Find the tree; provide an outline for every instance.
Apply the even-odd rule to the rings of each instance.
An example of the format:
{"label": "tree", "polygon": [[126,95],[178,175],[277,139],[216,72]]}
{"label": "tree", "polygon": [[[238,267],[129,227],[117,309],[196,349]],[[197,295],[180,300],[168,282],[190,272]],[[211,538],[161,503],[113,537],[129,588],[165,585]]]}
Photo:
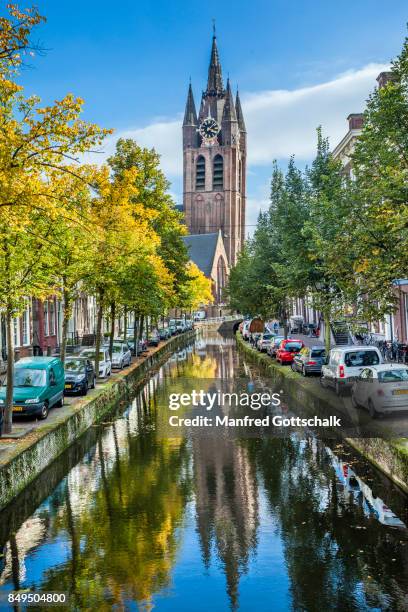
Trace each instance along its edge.
{"label": "tree", "polygon": [[355,181],[352,194],[353,200],[350,223],[353,230],[350,240],[356,253],[353,269],[361,298],[357,302],[361,315],[370,319],[381,317],[393,308],[395,301],[393,281],[399,278],[406,278],[408,267],[408,59],[408,39],[406,38],[401,52],[392,65],[390,79],[386,85],[375,90],[369,98],[364,116],[363,130],[357,142],[352,159]]}

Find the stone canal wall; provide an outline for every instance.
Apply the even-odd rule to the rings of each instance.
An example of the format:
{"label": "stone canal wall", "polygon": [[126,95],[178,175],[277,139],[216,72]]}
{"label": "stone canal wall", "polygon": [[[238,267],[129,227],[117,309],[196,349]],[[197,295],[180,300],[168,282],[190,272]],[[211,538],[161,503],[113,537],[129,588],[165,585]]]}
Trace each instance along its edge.
{"label": "stone canal wall", "polygon": [[134,394],[137,388],[150,371],[163,363],[172,352],[187,345],[195,336],[196,332],[192,331],[172,338],[144,359],[132,365],[121,373],[90,397],[75,403],[63,417],[54,423],[45,423],[28,434],[17,444],[13,452],[0,457],[0,511],[4,508],[31,483],[54,461],[93,425],[102,422],[117,404],[129,400]]}
{"label": "stone canal wall", "polygon": [[[286,396],[297,402],[305,416],[311,416],[316,415],[320,417],[327,416],[329,410],[331,414],[337,413],[350,416],[350,407],[342,404],[331,389],[323,389],[315,378],[309,377],[305,378],[294,372],[287,366],[282,366],[273,361],[269,356],[254,349],[237,332],[236,337],[238,349],[261,368],[270,379],[283,390]],[[390,439],[389,431],[386,439],[378,437],[362,438],[352,438],[344,437],[345,441],[385,474],[408,494],[408,442],[406,438]],[[386,418],[377,427],[386,429]]]}

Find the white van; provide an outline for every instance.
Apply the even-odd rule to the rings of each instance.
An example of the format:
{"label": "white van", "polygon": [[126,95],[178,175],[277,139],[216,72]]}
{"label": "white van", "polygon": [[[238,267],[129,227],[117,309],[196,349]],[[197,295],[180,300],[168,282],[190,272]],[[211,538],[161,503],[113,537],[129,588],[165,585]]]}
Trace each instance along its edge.
{"label": "white van", "polygon": [[340,396],[345,388],[350,388],[354,382],[365,368],[383,363],[382,355],[376,346],[363,346],[351,345],[347,346],[336,347],[331,350],[327,359],[327,363],[322,366],[321,377],[320,382],[323,387],[331,386],[335,389],[337,394]]}

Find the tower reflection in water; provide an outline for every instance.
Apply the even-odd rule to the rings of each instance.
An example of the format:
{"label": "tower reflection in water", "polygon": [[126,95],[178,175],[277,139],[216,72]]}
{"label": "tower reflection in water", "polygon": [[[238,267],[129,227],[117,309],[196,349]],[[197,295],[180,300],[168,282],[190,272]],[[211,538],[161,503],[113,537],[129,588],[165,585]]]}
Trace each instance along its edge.
{"label": "tower reflection in water", "polygon": [[179,390],[183,380],[207,381],[211,389],[222,379],[224,390],[235,390],[238,378],[246,380],[248,373],[234,347],[234,340],[211,336],[198,338],[197,344],[182,351],[160,369],[125,410],[120,409],[110,422],[90,432],[89,444],[67,469],[68,475],[53,482],[53,471],[48,471],[49,488],[44,501],[24,510],[17,504],[0,517],[0,592],[30,588],[40,591],[65,591],[70,595],[71,609],[135,609],[175,609],[301,610],[406,610],[407,606],[408,562],[407,513],[406,500],[383,480],[376,479],[364,462],[354,461],[348,451],[313,438],[303,440],[298,437],[238,440],[209,436],[158,438],[157,424],[169,410],[165,386]]}

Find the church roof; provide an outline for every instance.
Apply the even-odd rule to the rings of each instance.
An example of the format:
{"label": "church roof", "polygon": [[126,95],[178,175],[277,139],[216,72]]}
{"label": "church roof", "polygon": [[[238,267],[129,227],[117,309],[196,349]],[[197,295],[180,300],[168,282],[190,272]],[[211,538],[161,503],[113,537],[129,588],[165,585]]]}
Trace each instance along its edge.
{"label": "church roof", "polygon": [[197,117],[194,99],[191,83],[190,82],[189,86],[187,99],[184,118],[183,125],[186,126],[186,125],[195,126],[197,125]]}
{"label": "church roof", "polygon": [[235,106],[236,114],[240,130],[243,132],[246,132],[246,128],[243,115],[240,99],[238,91],[237,90]]}
{"label": "church roof", "polygon": [[236,113],[229,79],[227,81],[227,85],[225,98],[225,102],[224,106],[223,111],[222,121],[237,121]]}
{"label": "church roof", "polygon": [[207,277],[211,276],[217,244],[219,236],[218,231],[217,233],[197,234],[184,236],[183,239],[189,253],[190,258]]}
{"label": "church roof", "polygon": [[221,65],[219,58],[216,37],[214,33],[212,44],[210,63],[208,75],[207,90],[206,94],[222,94],[224,90],[223,85]]}

